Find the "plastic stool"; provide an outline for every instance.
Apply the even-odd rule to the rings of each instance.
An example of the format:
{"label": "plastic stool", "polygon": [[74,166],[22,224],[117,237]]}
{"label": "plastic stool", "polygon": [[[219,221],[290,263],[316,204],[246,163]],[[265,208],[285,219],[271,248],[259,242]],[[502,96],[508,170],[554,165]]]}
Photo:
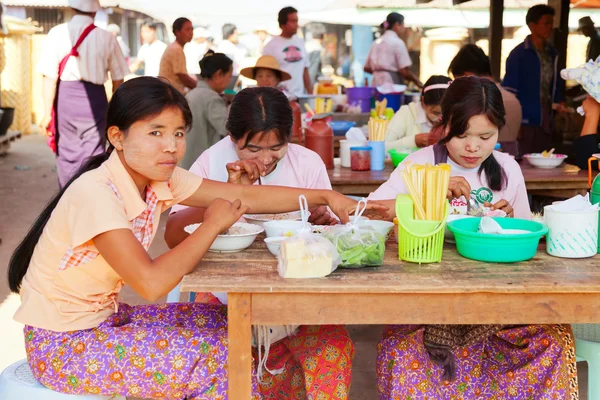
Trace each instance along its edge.
{"label": "plastic stool", "polygon": [[122,396],[76,395],[60,393],[47,388],[38,382],[32,373],[26,360],[21,360],[11,365],[4,370],[0,376],[0,400],[28,399],[43,400],[127,400]]}
{"label": "plastic stool", "polygon": [[600,400],[600,324],[573,324],[572,327],[575,338],[576,346],[576,353],[577,357],[588,363],[588,400]]}

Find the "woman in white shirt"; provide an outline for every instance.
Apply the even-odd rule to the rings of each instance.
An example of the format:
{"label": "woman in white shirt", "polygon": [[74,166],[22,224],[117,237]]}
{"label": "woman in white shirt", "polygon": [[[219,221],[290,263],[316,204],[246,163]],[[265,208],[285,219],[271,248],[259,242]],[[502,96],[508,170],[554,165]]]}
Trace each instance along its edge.
{"label": "woman in white shirt", "polygon": [[411,149],[419,146],[419,148],[428,146],[428,140],[431,131],[440,120],[442,116],[441,107],[441,101],[452,79],[445,76],[434,75],[428,79],[423,88],[420,102],[413,102],[407,105],[402,106],[389,123],[386,138],[386,150],[395,149]]}
{"label": "woman in white shirt", "polygon": [[423,86],[420,80],[409,68],[412,64],[406,45],[401,37],[405,29],[404,24],[404,16],[395,12],[391,12],[387,17],[385,22],[380,25],[383,33],[371,46],[364,68],[365,72],[373,74],[372,86],[381,86],[385,84],[403,84],[405,80],[414,82],[419,88]]}

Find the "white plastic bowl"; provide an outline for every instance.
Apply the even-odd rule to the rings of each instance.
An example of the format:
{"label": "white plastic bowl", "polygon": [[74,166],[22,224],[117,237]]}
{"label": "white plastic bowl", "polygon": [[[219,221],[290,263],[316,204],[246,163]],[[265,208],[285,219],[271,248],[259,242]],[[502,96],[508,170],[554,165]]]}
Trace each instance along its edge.
{"label": "white plastic bowl", "polygon": [[274,237],[288,237],[292,236],[296,234],[300,231],[303,226],[303,221],[291,221],[269,221],[264,223],[263,226],[266,232],[266,236],[269,238]]}
{"label": "white plastic bowl", "polygon": [[558,167],[567,159],[567,156],[563,154],[553,154],[549,157],[543,157],[540,153],[524,154],[524,158],[533,166],[537,168],[550,169]]}
{"label": "white plastic bowl", "polygon": [[266,244],[269,251],[276,257],[278,256],[280,247],[283,240],[288,239],[285,237],[271,237],[269,238],[265,238],[264,240]]}
{"label": "white plastic bowl", "polygon": [[278,214],[247,214],[242,217],[249,223],[256,225],[264,226],[264,223],[271,221],[301,221],[301,214],[299,210],[295,212],[291,212]]}
{"label": "white plastic bowl", "polygon": [[[210,252],[215,252],[230,253],[243,251],[251,245],[259,234],[265,230],[261,227],[256,225],[245,223],[236,223],[231,227],[243,229],[244,233],[229,235],[218,235],[217,237],[209,249]],[[202,223],[189,225],[183,229],[188,233],[193,233]]]}
{"label": "white plastic bowl", "polygon": [[368,220],[363,221],[362,220],[357,224],[360,226],[369,226],[371,227],[383,236],[386,240],[389,239],[391,233],[394,226],[393,222],[377,220]]}

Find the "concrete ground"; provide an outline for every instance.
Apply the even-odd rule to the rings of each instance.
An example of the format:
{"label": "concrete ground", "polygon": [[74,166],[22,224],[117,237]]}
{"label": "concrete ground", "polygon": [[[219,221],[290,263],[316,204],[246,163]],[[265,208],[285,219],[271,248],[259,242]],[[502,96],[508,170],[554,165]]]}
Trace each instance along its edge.
{"label": "concrete ground", "polygon": [[[8,156],[0,157],[0,324],[1,330],[0,339],[0,371],[17,360],[25,358],[22,331],[23,326],[13,321],[12,317],[19,305],[19,296],[10,293],[5,279],[9,260],[12,253],[46,203],[57,190],[57,179],[54,170],[54,157],[45,144],[44,138],[37,136],[30,136],[14,142]],[[349,329],[356,346],[356,354],[353,366],[353,379],[350,400],[368,400],[377,399],[375,365],[376,345],[382,330],[382,326],[350,326]],[[153,256],[163,253],[167,248],[163,240],[164,218],[150,251]],[[580,399],[587,400],[587,369],[585,364],[579,363],[580,389]],[[141,304],[145,302],[126,286],[121,293],[122,301],[131,304]]]}

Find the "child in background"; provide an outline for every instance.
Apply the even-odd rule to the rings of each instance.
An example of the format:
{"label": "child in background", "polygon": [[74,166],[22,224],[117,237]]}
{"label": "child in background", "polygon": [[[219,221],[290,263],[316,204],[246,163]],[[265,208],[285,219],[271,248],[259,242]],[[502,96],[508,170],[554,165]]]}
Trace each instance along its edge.
{"label": "child in background", "polygon": [[441,101],[448,86],[451,81],[450,78],[443,76],[432,76],[427,81],[423,87],[421,99],[418,103],[412,102],[407,105],[403,105],[393,117],[388,126],[386,140],[386,150],[395,149],[411,149],[417,147],[426,147],[428,144],[428,137],[431,131],[441,119]]}

